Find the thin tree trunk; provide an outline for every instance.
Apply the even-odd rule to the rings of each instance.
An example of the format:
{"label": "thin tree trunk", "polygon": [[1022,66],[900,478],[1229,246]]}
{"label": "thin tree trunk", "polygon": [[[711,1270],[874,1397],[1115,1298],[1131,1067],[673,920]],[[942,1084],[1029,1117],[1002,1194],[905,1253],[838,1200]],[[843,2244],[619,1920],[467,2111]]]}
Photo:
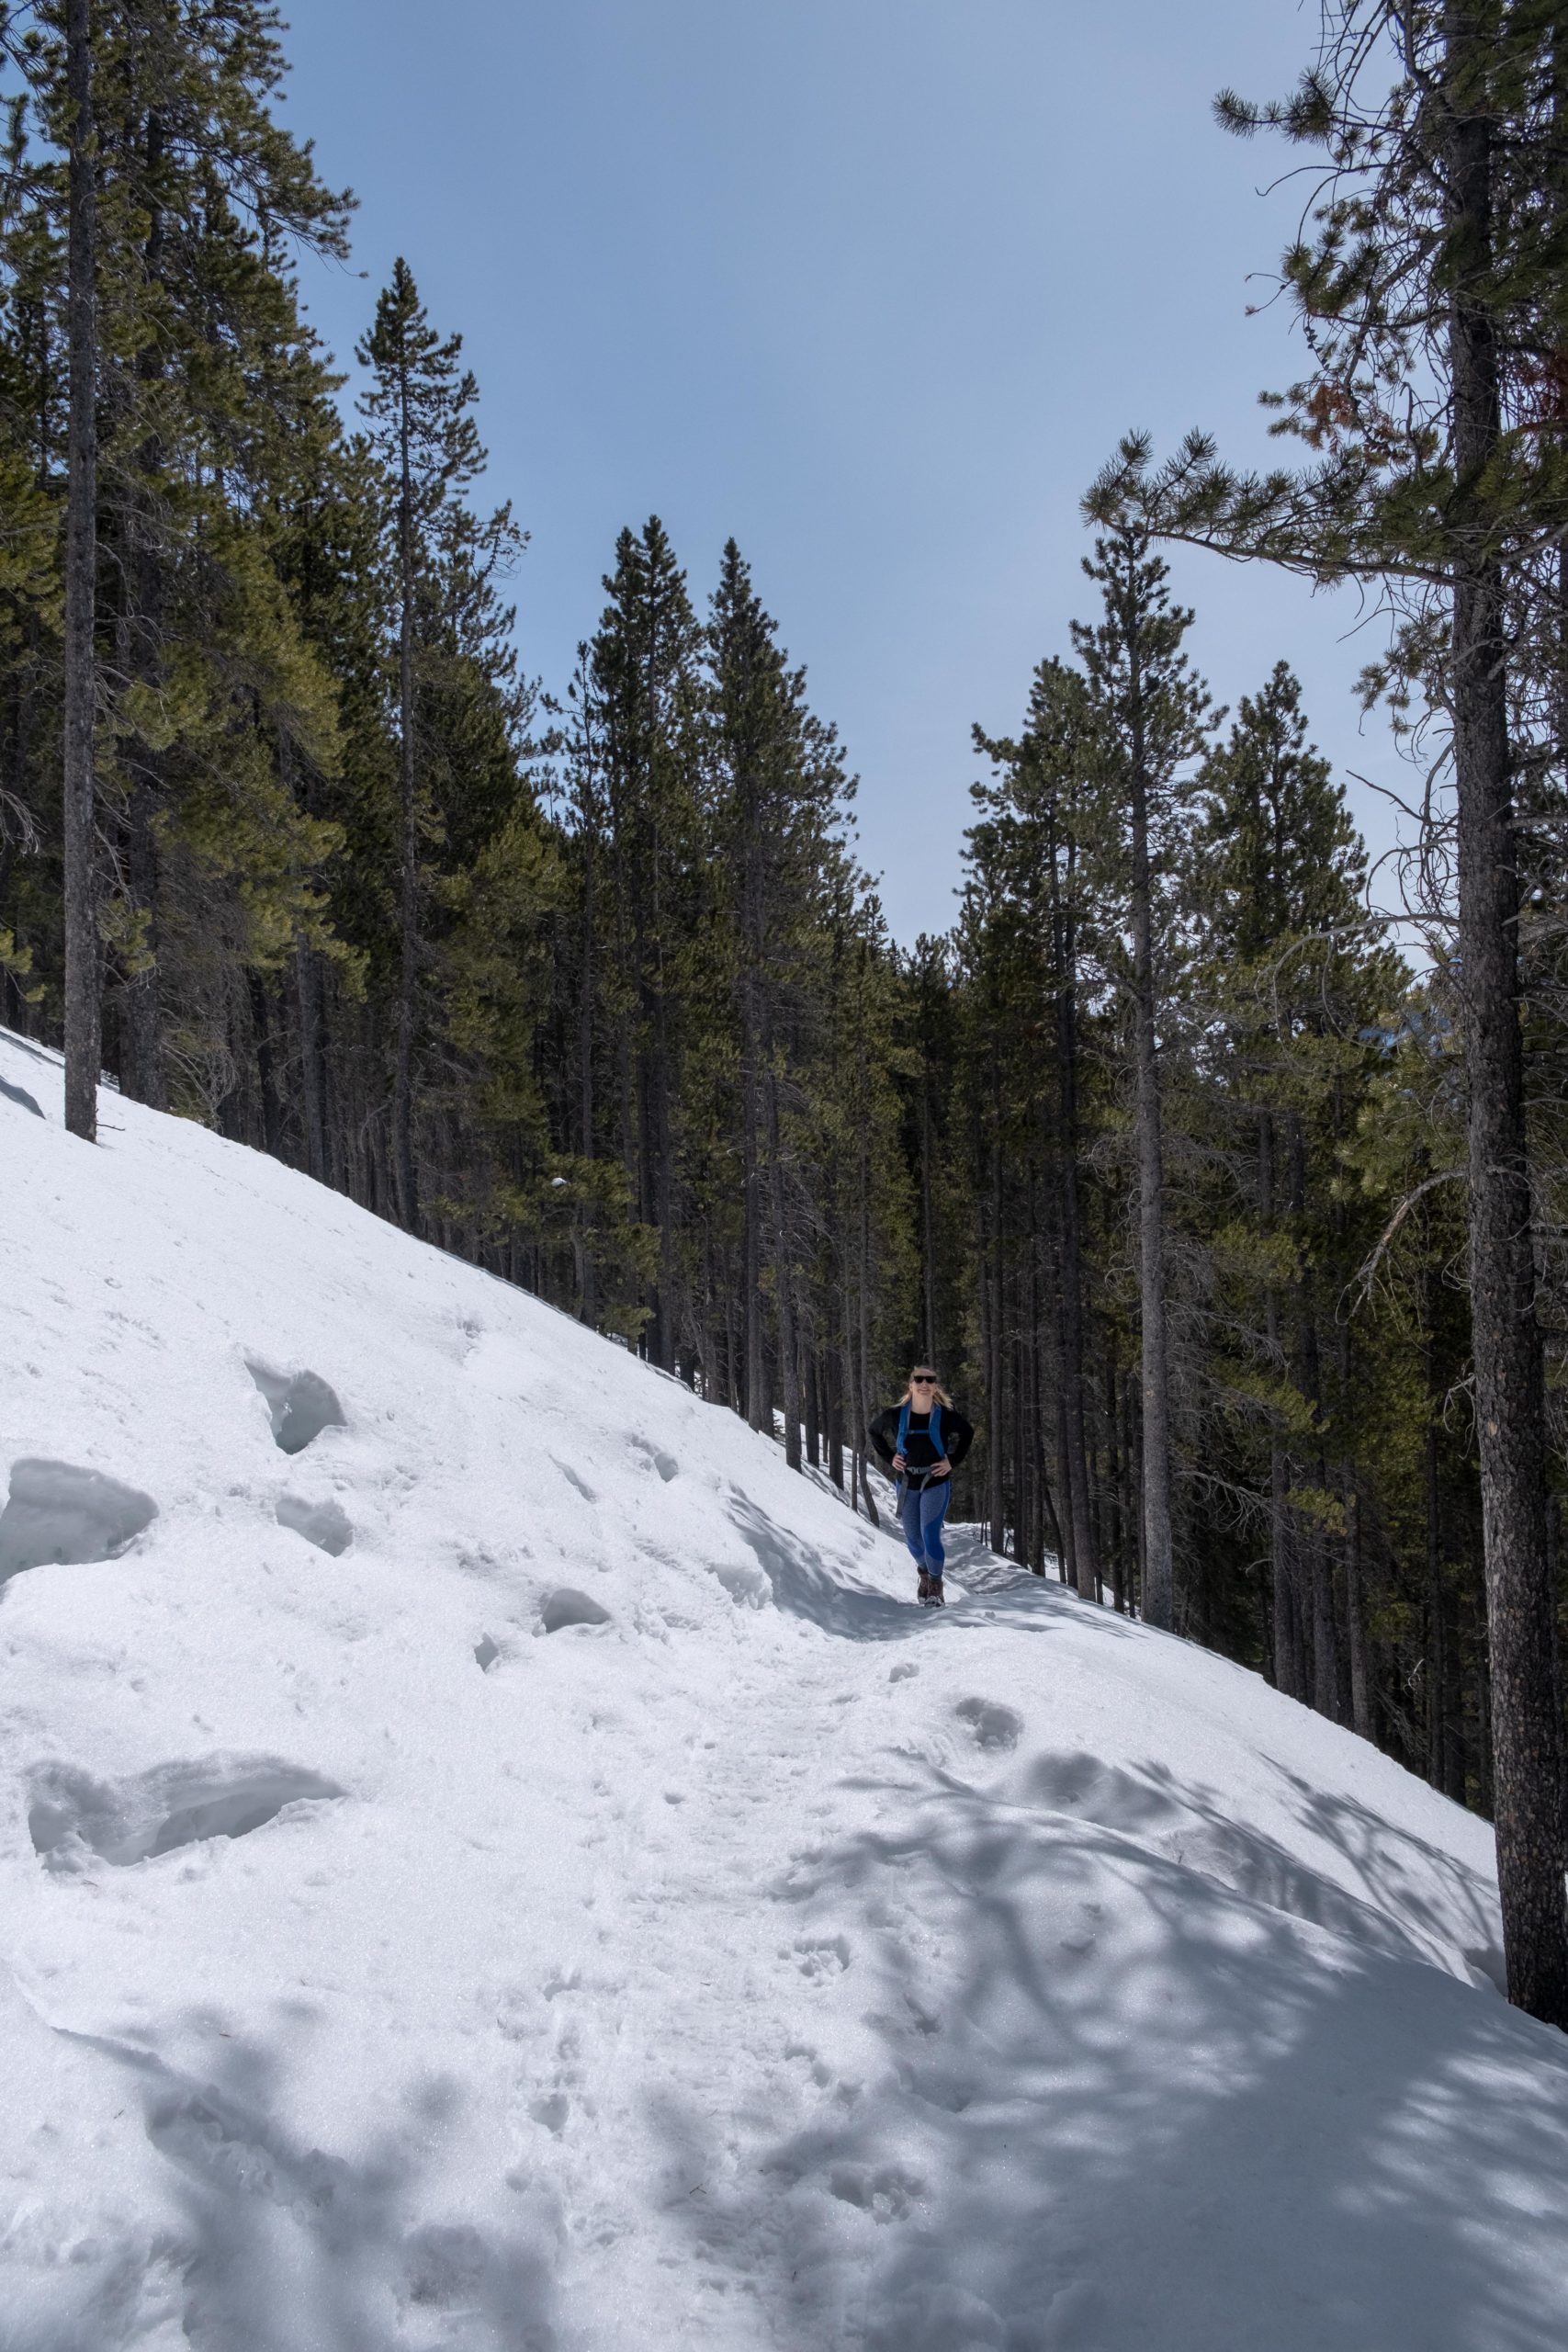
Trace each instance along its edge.
{"label": "thin tree trunk", "polygon": [[270,1157],[283,1158],[283,1113],[278,1089],[271,1023],[271,1008],[267,988],[260,974],[253,969],[247,975],[248,989],[262,1121],[263,1148]]}
{"label": "thin tree trunk", "polygon": [[[597,914],[597,832],[592,815],[584,829],[581,956],[578,978],[577,1029],[579,1148],[583,1161],[591,1163],[595,1158],[594,1037],[595,956]],[[581,1255],[579,1317],[591,1329],[596,1324],[596,1283],[592,1233],[584,1232]]]}
{"label": "thin tree trunk", "polygon": [[[1065,1392],[1066,1491],[1071,1522],[1075,1585],[1080,1598],[1099,1601],[1100,1595],[1093,1526],[1086,1436],[1083,1322],[1083,1270],[1078,1170],[1076,947],[1072,912],[1061,904],[1055,845],[1051,853],[1051,894],[1058,983],[1055,1024],[1060,1133],[1062,1367]],[[1071,850],[1067,852],[1069,888],[1072,876]]]}
{"label": "thin tree trunk", "polygon": [[308,1171],[317,1182],[328,1182],[327,1131],[323,1068],[321,978],[318,956],[302,936],[296,944],[296,991],[299,1023],[301,1064],[300,1080]]}
{"label": "thin tree trunk", "polygon": [[776,1073],[770,1068],[767,1085],[767,1122],[774,1248],[774,1272],[780,1379],[784,1410],[785,1455],[788,1466],[798,1471],[801,1461],[801,1420],[794,1292],[794,1272],[788,1243],[787,1200],[784,1171]]}
{"label": "thin tree trunk", "polygon": [[393,1117],[393,1159],[400,1218],[409,1232],[419,1231],[419,1202],[413,1144],[413,1062],[416,995],[419,966],[419,859],[413,663],[414,600],[413,505],[410,441],[409,390],[405,375],[400,407],[400,482],[399,518],[400,577],[400,639],[399,662],[400,826],[400,962],[397,1017]]}
{"label": "thin tree trunk", "polygon": [[1371,1740],[1372,1730],[1360,1532],[1359,1498],[1351,1475],[1347,1467],[1342,1489],[1345,1518],[1345,1550],[1348,1637],[1352,1727],[1359,1736]]}
{"label": "thin tree trunk", "polygon": [[[152,823],[158,793],[151,775],[141,773],[132,786],[127,815],[127,879],[133,907],[146,917],[146,927],[138,946],[146,963],[125,980],[121,1035],[130,1049],[122,1063],[121,1084],[128,1095],[153,1108],[165,1111],[168,1105],[162,1045],[162,1025],[158,974],[157,857]],[[148,755],[139,750],[138,766]]]}
{"label": "thin tree trunk", "polygon": [[[1289,1476],[1282,1432],[1277,1413],[1269,1419],[1269,1531],[1274,1686],[1284,1695],[1301,1700],[1305,1693],[1290,1541]],[[1258,1113],[1258,1191],[1260,1217],[1266,1231],[1271,1231],[1274,1213],[1273,1129],[1272,1116],[1266,1108]],[[1282,1369],[1278,1293],[1270,1283],[1265,1293],[1265,1336],[1269,1374],[1278,1378]]]}
{"label": "thin tree trunk", "polygon": [[935,1311],[935,1241],[932,1205],[932,1127],[930,1099],[930,1074],[927,1057],[923,1054],[921,1090],[921,1176],[923,1348],[928,1366],[940,1370],[936,1358]]}
{"label": "thin tree trunk", "polygon": [[1129,1451],[1122,1443],[1120,1388],[1114,1357],[1107,1353],[1106,1439],[1106,1486],[1109,1547],[1111,1560],[1113,1606],[1118,1614],[1126,1612],[1128,1583],[1122,1499]]}
{"label": "thin tree trunk", "polygon": [[[1144,1551],[1143,1614],[1147,1623],[1168,1631],[1173,1623],[1174,1592],[1168,1344],[1165,1275],[1162,1121],[1157,1046],[1157,1010],[1147,796],[1141,716],[1135,702],[1130,777],[1132,831],[1132,910],[1134,976],[1135,1129],[1138,1174],[1138,1246],[1143,1408],[1142,1426]],[[1129,649],[1135,647],[1135,627],[1129,630]]]}
{"label": "thin tree trunk", "polygon": [[832,1484],[841,1492],[844,1487],[842,1349],[829,1339],[823,1364],[826,1389],[828,1474]]}
{"label": "thin tree trunk", "polygon": [[863,1023],[859,1029],[860,1067],[857,1108],[860,1126],[858,1250],[857,1348],[855,1364],[857,1385],[854,1421],[855,1458],[864,1493],[867,1515],[874,1525],[880,1525],[879,1513],[866,1480],[866,1453],[871,1383],[871,1175],[868,1136],[865,1131],[868,1077],[865,1062],[865,1042]]}
{"label": "thin tree trunk", "polygon": [[[1508,732],[1506,616],[1496,561],[1479,548],[1456,565],[1453,588],[1452,693],[1458,815],[1459,932],[1469,1105],[1469,1253],[1490,1646],[1494,1782],[1498,1866],[1509,1999],[1544,2021],[1568,2027],[1568,1911],[1564,1894],[1562,1730],[1556,1705],[1554,1599],[1548,1572],[1545,1513],[1547,1446],[1541,1339],[1537,1319],[1517,967],[1519,888]],[[1449,161],[1453,223],[1477,277],[1491,273],[1493,128],[1482,113],[1464,111],[1465,83],[1482,85],[1473,11],[1450,0],[1449,65],[1455,108]],[[1452,304],[1450,340],[1458,481],[1472,483],[1499,447],[1502,411],[1492,316],[1461,288]]]}
{"label": "thin tree trunk", "polygon": [[742,989],[743,1021],[741,1088],[742,1264],[741,1310],[744,1339],[744,1375],[748,1419],[752,1429],[763,1430],[771,1418],[771,1400],[765,1368],[761,1281],[761,1241],[762,1214],[756,1035],[749,980]]}
{"label": "thin tree trunk", "polygon": [[1003,1199],[999,1093],[994,1106],[991,1255],[989,1276],[990,1306],[987,1348],[987,1382],[988,1396],[987,1521],[990,1547],[1000,1555],[1005,1546],[1004,1460],[1005,1436],[1002,1391],[1003,1339],[1003,1306],[1002,1245]]}
{"label": "thin tree trunk", "polygon": [[63,791],[65,1123],[72,1135],[96,1141],[97,1085],[102,1057],[95,774],[97,447],[96,142],[94,111],[94,68],[89,0],[66,0],[67,88],[72,112],[69,156],[68,296],[69,404],[64,627]]}
{"label": "thin tree trunk", "polygon": [[1444,1713],[1447,1695],[1446,1628],[1440,1542],[1438,1432],[1429,1400],[1424,1451],[1427,1634],[1425,1662],[1427,1733],[1427,1777],[1430,1785],[1442,1789],[1445,1738]]}
{"label": "thin tree trunk", "polygon": [[[163,792],[163,754],[142,739],[126,747],[133,780],[127,814],[127,875],[132,909],[145,921],[139,945],[143,968],[128,976],[123,991],[122,1035],[130,1043],[129,1068],[122,1067],[121,1083],[136,1099],[158,1110],[167,1109],[159,972],[159,870],[153,821]],[[158,540],[156,481],[163,461],[163,438],[155,431],[145,438],[136,458],[142,486],[129,505],[124,590],[131,599],[129,671],[154,698],[163,685],[166,596],[164,562]],[[150,206],[142,263],[149,285],[162,289],[164,238],[163,209],[155,203]],[[155,186],[164,147],[163,119],[154,108],[146,123],[146,162],[149,183]],[[144,388],[154,386],[165,372],[159,339],[151,337],[138,356],[136,376]]]}

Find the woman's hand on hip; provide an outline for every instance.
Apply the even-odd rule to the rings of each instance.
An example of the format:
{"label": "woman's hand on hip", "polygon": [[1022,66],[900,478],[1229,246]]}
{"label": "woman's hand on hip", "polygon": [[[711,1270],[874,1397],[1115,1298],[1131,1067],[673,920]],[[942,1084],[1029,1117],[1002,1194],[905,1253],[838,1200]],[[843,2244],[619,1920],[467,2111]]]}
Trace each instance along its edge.
{"label": "woman's hand on hip", "polygon": [[908,1467],[906,1457],[900,1453],[896,1453],[892,1459],[892,1468],[896,1473],[902,1474]]}
{"label": "woman's hand on hip", "polygon": [[952,1467],[948,1458],[944,1455],[931,1466],[930,1476],[934,1479],[939,1480],[951,1475]]}

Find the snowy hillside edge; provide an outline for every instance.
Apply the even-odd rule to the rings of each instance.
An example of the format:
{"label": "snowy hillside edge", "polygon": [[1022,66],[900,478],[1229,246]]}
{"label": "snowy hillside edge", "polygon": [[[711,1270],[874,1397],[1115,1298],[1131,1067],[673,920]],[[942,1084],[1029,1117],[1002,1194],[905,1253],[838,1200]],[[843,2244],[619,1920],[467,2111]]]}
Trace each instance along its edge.
{"label": "snowy hillside edge", "polygon": [[1568,2043],[1499,1998],[1489,1831],[1372,1750],[1223,1660],[1083,1605],[957,1538],[945,1616],[918,1612],[905,1555],[736,1419],[535,1301],[418,1243],[267,1159],[105,1092],[98,1148],[63,1134],[57,1057],[0,1032],[0,1875],[6,2099],[0,2106],[0,2352],[656,2352],[688,2345],[743,2352],[1554,2352],[1568,2336]]}

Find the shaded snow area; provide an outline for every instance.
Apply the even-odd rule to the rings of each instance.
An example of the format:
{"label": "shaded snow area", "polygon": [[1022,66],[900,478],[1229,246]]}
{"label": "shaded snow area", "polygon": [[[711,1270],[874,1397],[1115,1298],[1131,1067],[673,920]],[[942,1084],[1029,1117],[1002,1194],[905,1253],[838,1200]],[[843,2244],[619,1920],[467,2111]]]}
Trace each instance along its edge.
{"label": "shaded snow area", "polygon": [[0,1038],[0,2346],[4,2352],[1556,2352],[1568,2337],[1568,2044],[1499,1998],[1489,1832],[1383,1758],[1230,1665],[1023,1577],[959,1536],[946,1614],[918,1612],[903,1555],[736,1421],[558,1316],[256,1155],[106,1094],[98,1148],[64,1136],[54,1059]]}

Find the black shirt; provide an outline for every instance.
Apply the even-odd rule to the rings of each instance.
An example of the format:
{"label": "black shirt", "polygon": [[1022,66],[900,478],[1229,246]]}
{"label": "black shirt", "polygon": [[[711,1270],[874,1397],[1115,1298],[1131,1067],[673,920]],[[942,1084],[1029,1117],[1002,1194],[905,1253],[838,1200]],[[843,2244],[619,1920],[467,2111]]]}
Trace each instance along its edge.
{"label": "black shirt", "polygon": [[[972,1425],[954,1407],[940,1407],[940,1453],[929,1435],[931,1416],[909,1407],[905,1448],[908,1485],[917,1489],[933,1481],[928,1476],[931,1466],[944,1453],[952,1467],[959,1466],[971,1448],[975,1433]],[[868,1433],[880,1460],[890,1472],[897,1443],[898,1426],[903,1408],[896,1405],[880,1412],[869,1425]]]}

